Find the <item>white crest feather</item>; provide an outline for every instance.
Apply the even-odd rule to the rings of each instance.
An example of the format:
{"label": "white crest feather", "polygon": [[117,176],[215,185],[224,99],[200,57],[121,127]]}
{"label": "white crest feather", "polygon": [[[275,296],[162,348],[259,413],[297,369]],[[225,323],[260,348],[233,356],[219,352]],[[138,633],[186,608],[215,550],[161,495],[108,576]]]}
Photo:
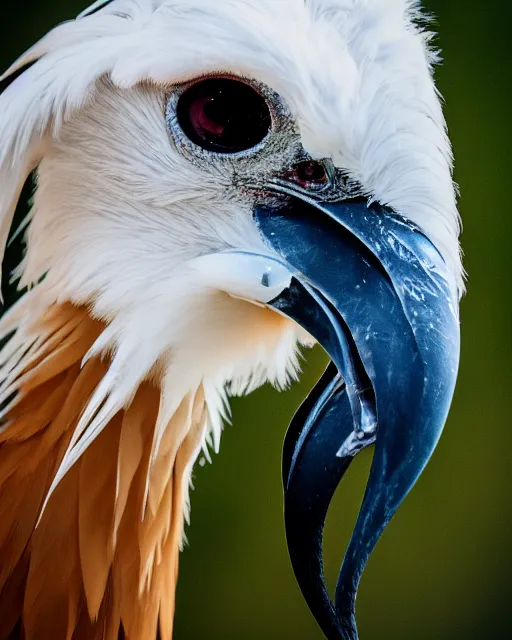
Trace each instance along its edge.
{"label": "white crest feather", "polygon": [[233,393],[246,392],[268,380],[282,387],[297,368],[296,341],[309,339],[289,322],[258,333],[264,311],[207,288],[193,269],[193,259],[212,250],[234,249],[266,251],[247,209],[225,196],[226,183],[219,173],[211,174],[185,160],[170,143],[164,116],[166,97],[173,85],[213,72],[237,74],[265,83],[282,96],[295,117],[305,149],[315,157],[329,157],[362,185],[367,194],[415,221],[435,241],[455,273],[462,291],[463,282],[458,243],[459,223],[451,174],[452,157],[440,103],[432,78],[434,55],[429,48],[430,35],[417,27],[418,3],[403,0],[132,0],[97,2],[76,20],[58,26],[16,62],[3,78],[33,62],[0,97],[0,246],[3,250],[22,183],[37,164],[39,181],[27,237],[27,254],[20,268],[23,287],[47,278],[27,295],[50,302],[70,301],[91,306],[92,313],[108,325],[90,353],[113,353],[111,368],[83,415],[55,482],[61,478],[119,407],[128,405],[140,381],[159,372],[163,400],[154,444],[157,448],[172,410],[188,392],[204,384],[210,424],[207,436],[218,450],[227,384]]}

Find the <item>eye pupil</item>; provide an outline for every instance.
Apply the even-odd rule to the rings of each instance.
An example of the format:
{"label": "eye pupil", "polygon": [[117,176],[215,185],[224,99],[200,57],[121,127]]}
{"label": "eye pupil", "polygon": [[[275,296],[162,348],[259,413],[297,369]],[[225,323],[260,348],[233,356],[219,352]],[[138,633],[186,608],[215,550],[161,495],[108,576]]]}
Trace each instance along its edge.
{"label": "eye pupil", "polygon": [[214,109],[212,109],[213,104],[213,100],[209,98],[199,98],[190,105],[190,112],[191,120],[195,123],[195,127],[204,135],[208,133],[213,136],[221,136],[223,133],[225,128],[221,120],[217,116]]}
{"label": "eye pupil", "polygon": [[264,98],[255,89],[241,81],[223,78],[211,78],[194,84],[183,93],[177,104],[177,115],[178,121],[185,135],[193,142],[206,150],[223,153],[234,153],[249,149],[255,146],[265,138],[271,128],[271,118],[268,106]]}

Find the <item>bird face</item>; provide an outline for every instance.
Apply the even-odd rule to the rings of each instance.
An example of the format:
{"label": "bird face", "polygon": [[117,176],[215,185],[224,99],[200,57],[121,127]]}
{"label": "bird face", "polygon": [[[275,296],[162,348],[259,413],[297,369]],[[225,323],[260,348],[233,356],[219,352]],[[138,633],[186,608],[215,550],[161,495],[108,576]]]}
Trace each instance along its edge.
{"label": "bird face", "polygon": [[[243,2],[112,0],[49,33],[10,72],[33,62],[0,97],[2,144],[0,155],[4,241],[19,191],[28,173],[37,167],[37,187],[27,235],[27,252],[19,271],[22,286],[37,284],[22,301],[22,312],[39,315],[56,303],[83,306],[105,326],[85,357],[107,356],[110,366],[84,413],[50,488],[46,501],[92,441],[119,411],[129,406],[142,381],[150,379],[162,392],[151,457],[155,459],[172,417],[186,395],[203,384],[210,422],[201,444],[219,443],[225,391],[242,394],[268,380],[281,387],[297,372],[296,345],[319,341],[334,361],[292,423],[285,444],[283,465],[287,534],[293,566],[304,595],[328,638],[356,638],[354,611],[359,576],[378,538],[425,465],[440,435],[452,396],[458,360],[458,293],[461,283],[457,217],[451,174],[451,158],[440,107],[431,76],[428,36],[417,27],[415,6],[403,0],[302,0]],[[337,484],[356,453],[375,441],[376,450],[364,502],[341,572],[335,605],[330,600],[322,579],[321,534],[327,508]],[[3,330],[21,321],[15,309]]]}

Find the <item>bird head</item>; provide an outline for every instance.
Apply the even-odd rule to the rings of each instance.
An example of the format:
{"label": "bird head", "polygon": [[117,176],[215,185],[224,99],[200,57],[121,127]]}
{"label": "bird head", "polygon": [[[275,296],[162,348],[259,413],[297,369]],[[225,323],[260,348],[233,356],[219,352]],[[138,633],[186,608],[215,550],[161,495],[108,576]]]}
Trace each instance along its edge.
{"label": "bird head", "polygon": [[[268,381],[282,388],[297,372],[297,345],[319,341],[333,360],[317,387],[295,417],[285,441],[283,465],[287,535],[294,572],[312,610],[328,638],[356,638],[355,599],[362,570],[378,538],[429,459],[443,428],[454,388],[458,359],[458,300],[462,287],[458,218],[451,174],[451,152],[431,69],[436,60],[415,1],[395,0],[113,0],[98,2],[76,19],[56,27],[7,71],[0,101],[0,242],[5,245],[21,188],[31,172],[36,171],[36,188],[26,230],[26,253],[15,275],[29,291],[2,319],[2,330],[27,340],[30,322],[66,302],[85,309],[103,328],[83,358],[105,357],[109,365],[86,405],[46,499],[118,411],[128,407],[142,382],[149,379],[161,391],[151,456],[154,460],[182,399],[203,386],[208,421],[200,445],[218,448],[227,394],[246,392]],[[342,568],[335,603],[331,602],[323,581],[320,537],[328,505],[339,480],[357,452],[375,442],[376,448],[366,494]]]}

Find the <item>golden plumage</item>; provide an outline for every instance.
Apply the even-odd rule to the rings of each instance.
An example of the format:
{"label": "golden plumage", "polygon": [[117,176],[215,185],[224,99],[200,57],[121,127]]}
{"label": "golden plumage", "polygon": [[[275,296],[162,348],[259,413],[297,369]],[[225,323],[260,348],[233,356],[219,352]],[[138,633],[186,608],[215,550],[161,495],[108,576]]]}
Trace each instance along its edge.
{"label": "golden plumage", "polygon": [[162,640],[171,639],[180,541],[191,466],[204,435],[206,416],[203,389],[186,396],[178,408],[150,466],[160,390],[149,381],[142,382],[127,410],[117,413],[57,486],[45,505],[45,498],[64,455],[82,411],[109,366],[98,357],[92,358],[81,369],[81,361],[103,328],[103,324],[92,319],[86,308],[66,304],[54,307],[31,325],[32,345],[11,350],[9,361],[2,365],[11,371],[3,385],[3,391],[17,390],[3,420],[9,425],[0,434],[0,640],[18,636],[33,640],[94,638],[116,640],[122,628],[125,639],[154,640],[158,624]]}

